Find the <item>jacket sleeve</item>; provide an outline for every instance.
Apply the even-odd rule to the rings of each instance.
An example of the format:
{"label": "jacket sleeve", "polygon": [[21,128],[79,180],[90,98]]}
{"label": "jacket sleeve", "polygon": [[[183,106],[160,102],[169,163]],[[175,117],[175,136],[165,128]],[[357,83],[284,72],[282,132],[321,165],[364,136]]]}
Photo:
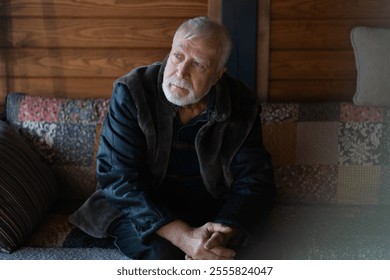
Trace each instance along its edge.
{"label": "jacket sleeve", "polygon": [[234,178],[225,204],[215,219],[216,222],[233,225],[239,228],[243,232],[248,234],[257,227],[262,225],[266,220],[273,203],[276,192],[274,181],[273,169],[270,156],[263,145],[260,117],[258,116],[250,132],[242,145],[234,157],[230,166]]}
{"label": "jacket sleeve", "polygon": [[148,171],[147,156],[147,149],[145,137],[141,129],[138,124],[137,109],[132,99],[128,89],[124,84],[117,83],[114,89],[109,110],[102,130],[97,157],[97,177],[99,185],[106,197],[112,204],[120,209],[131,221],[140,238],[144,239],[163,225],[174,219],[165,208],[158,204],[153,196],[153,188],[148,179],[150,175]]}

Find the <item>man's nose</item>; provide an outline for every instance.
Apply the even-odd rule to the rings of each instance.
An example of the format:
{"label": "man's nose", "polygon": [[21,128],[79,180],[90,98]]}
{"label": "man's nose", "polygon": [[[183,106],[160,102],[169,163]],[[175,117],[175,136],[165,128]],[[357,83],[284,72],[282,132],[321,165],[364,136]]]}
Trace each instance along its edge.
{"label": "man's nose", "polygon": [[189,74],[189,72],[191,64],[188,62],[183,62],[179,64],[177,68],[177,76],[180,78],[184,78],[188,76]]}

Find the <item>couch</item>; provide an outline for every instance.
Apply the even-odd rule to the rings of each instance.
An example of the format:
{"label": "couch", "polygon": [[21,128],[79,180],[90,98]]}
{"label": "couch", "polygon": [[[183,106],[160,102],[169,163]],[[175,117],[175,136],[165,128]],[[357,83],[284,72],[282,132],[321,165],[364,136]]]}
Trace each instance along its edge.
{"label": "couch", "polygon": [[[264,103],[261,115],[264,143],[271,155],[275,169],[275,179],[278,191],[275,206],[271,214],[272,227],[283,249],[283,259],[390,259],[390,217],[389,213],[390,195],[390,108],[378,106],[359,106],[346,102],[325,103]],[[95,167],[95,157],[102,124],[109,105],[109,99],[74,99],[32,96],[21,93],[12,93],[7,96],[4,116],[0,126],[0,259],[127,259],[114,247],[112,239],[96,239],[85,234],[68,222],[68,217],[96,188]]]}

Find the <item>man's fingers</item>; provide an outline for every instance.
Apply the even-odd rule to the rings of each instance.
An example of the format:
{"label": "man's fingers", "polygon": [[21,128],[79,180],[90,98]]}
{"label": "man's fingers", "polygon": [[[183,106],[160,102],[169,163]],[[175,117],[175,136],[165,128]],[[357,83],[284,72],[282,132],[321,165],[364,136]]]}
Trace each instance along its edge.
{"label": "man's fingers", "polygon": [[224,239],[223,234],[219,232],[214,232],[216,233],[213,233],[209,240],[205,243],[204,248],[208,250],[219,257],[227,258],[228,259],[232,259],[235,255],[235,251],[231,249],[224,247]]}
{"label": "man's fingers", "polygon": [[216,223],[208,223],[207,226],[208,231],[211,232],[219,232],[227,234],[233,232],[233,228],[222,224]]}
{"label": "man's fingers", "polygon": [[210,250],[211,249],[218,246],[222,245],[224,241],[223,235],[219,232],[214,232],[211,236],[206,242],[204,246],[205,248]]}
{"label": "man's fingers", "polygon": [[235,255],[236,254],[234,250],[224,247],[218,246],[213,248],[209,251],[216,255],[220,258],[233,259]]}

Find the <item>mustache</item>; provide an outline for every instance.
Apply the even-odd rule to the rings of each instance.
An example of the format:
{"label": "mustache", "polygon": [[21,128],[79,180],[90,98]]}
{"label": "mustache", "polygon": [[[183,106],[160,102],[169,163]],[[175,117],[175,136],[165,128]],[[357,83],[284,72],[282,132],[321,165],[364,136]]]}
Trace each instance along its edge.
{"label": "mustache", "polygon": [[177,77],[171,77],[165,82],[168,84],[172,84],[178,87],[183,88],[188,90],[192,90],[192,86],[188,81],[176,78]]}

